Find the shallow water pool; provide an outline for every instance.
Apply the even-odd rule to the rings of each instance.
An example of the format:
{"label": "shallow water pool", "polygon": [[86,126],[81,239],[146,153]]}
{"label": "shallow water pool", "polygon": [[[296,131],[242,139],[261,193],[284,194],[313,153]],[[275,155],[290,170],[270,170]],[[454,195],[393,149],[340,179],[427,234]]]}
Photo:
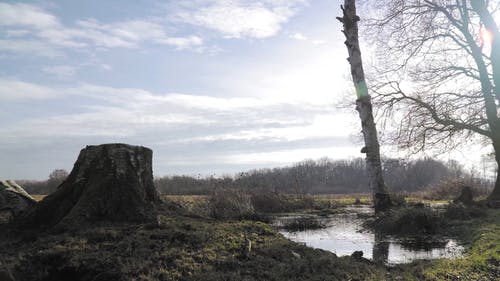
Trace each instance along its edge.
{"label": "shallow water pool", "polygon": [[[358,214],[369,214],[373,212],[372,208],[365,206],[351,206],[346,208],[344,212],[326,217],[311,216],[311,219],[319,219],[328,227],[321,229],[292,232],[280,230],[283,235],[293,241],[303,243],[311,247],[331,251],[339,256],[350,255],[355,251],[363,251],[363,257],[388,264],[393,264],[408,263],[414,260],[421,259],[452,258],[462,257],[465,249],[457,240],[445,237],[434,237],[430,236],[417,239],[399,239],[389,236],[382,236],[366,230],[362,226],[364,219]],[[303,215],[297,214],[290,214],[277,217],[274,224],[279,227],[288,221]]]}

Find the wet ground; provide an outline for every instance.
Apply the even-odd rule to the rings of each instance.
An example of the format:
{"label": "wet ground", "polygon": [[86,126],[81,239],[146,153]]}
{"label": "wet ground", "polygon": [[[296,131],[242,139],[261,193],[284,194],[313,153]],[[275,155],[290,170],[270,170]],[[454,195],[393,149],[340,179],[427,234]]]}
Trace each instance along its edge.
{"label": "wet ground", "polygon": [[372,214],[373,209],[366,206],[350,206],[345,208],[342,212],[324,217],[313,215],[309,215],[311,219],[321,220],[322,223],[326,225],[326,228],[292,232],[281,229],[280,226],[286,224],[287,220],[292,220],[305,214],[288,214],[277,217],[275,221],[275,225],[282,230],[279,231],[286,237],[296,242],[304,243],[308,246],[325,250],[331,251],[339,256],[350,255],[355,251],[363,251],[363,257],[389,264],[393,264],[408,263],[414,260],[420,259],[453,258],[462,257],[465,248],[456,240],[448,237],[436,236],[398,238],[376,234],[364,228],[363,225],[364,221],[368,215]]}

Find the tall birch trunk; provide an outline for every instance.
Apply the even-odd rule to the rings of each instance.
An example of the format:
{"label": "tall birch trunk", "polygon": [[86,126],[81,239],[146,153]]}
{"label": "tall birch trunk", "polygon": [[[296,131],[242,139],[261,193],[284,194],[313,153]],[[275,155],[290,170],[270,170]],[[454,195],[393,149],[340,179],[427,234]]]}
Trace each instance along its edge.
{"label": "tall birch trunk", "polygon": [[361,122],[365,146],[360,152],[366,153],[366,160],[369,179],[369,183],[372,194],[374,206],[376,212],[387,210],[391,205],[391,200],[384,182],[382,171],[380,156],[379,145],[376,128],[373,116],[371,100],[365,80],[358,37],[358,27],[357,23],[360,19],[356,14],[355,0],[344,0],[344,6],[341,6],[343,13],[343,17],[336,17],[342,23],[344,28],[343,32],[346,38],[345,44],[347,47],[349,55],[348,60],[350,64],[351,73],[357,95],[356,106]]}

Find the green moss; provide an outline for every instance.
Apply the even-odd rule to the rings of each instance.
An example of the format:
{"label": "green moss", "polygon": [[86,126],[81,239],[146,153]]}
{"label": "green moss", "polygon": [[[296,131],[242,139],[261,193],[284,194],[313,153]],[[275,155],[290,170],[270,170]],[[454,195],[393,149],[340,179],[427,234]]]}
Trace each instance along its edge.
{"label": "green moss", "polygon": [[[17,280],[92,280],[98,273],[110,280],[311,280],[498,280],[500,260],[500,210],[486,210],[486,216],[465,221],[453,221],[443,229],[461,237],[470,245],[465,258],[454,260],[417,261],[411,264],[387,268],[365,260],[358,261],[348,257],[336,257],[333,253],[314,249],[289,241],[266,223],[253,221],[222,221],[163,213],[155,225],[109,224],[70,233],[50,234],[39,234],[29,237],[0,237],[0,263],[12,268]],[[251,251],[247,255],[243,254],[247,241],[251,241]]]}
{"label": "green moss", "polygon": [[452,260],[441,260],[435,265],[424,271],[427,276],[432,280],[440,280],[446,277],[460,278],[463,280],[500,280],[500,228],[498,211],[494,211],[492,215],[495,219],[493,222],[483,223],[476,222],[474,226],[477,227],[471,238],[472,247],[467,252],[467,257],[462,259]]}

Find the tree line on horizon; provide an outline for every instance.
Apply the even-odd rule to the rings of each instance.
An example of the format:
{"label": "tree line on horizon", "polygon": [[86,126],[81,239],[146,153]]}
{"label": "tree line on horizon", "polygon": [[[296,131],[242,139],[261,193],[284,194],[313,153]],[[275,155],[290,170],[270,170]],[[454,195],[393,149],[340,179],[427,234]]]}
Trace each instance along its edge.
{"label": "tree line on horizon", "polygon": [[[254,191],[263,190],[284,193],[299,194],[335,194],[370,193],[365,160],[361,158],[357,158],[346,160],[334,160],[327,158],[322,158],[318,160],[306,160],[287,167],[259,169],[239,173],[232,176],[227,175],[220,177],[211,176],[203,177],[199,176],[177,175],[158,177],[154,180],[156,187],[161,193],[171,195],[207,195],[217,188],[240,189],[248,191]],[[382,160],[383,172],[391,192],[414,192],[427,190],[441,182],[448,180],[472,182],[482,188],[492,188],[493,181],[480,177],[478,173],[472,170],[468,171],[455,160],[445,162],[428,158],[413,160],[387,158]]]}
{"label": "tree line on horizon", "polygon": [[[317,160],[304,160],[291,166],[250,170],[232,175],[214,176],[169,175],[155,178],[155,185],[160,193],[170,195],[206,195],[218,188],[241,189],[248,191],[264,190],[283,193],[298,194],[337,194],[370,193],[368,182],[365,159],[359,158],[334,160],[325,157]],[[415,192],[427,190],[441,182],[448,180],[473,182],[481,188],[492,188],[493,184],[492,180],[480,176],[480,172],[465,169],[461,164],[454,160],[444,162],[430,158],[410,160],[391,158],[382,159],[384,176],[391,191],[396,192]],[[55,169],[49,176],[47,180],[16,180],[29,194],[49,194],[55,191],[68,175],[67,171],[63,169]]]}

